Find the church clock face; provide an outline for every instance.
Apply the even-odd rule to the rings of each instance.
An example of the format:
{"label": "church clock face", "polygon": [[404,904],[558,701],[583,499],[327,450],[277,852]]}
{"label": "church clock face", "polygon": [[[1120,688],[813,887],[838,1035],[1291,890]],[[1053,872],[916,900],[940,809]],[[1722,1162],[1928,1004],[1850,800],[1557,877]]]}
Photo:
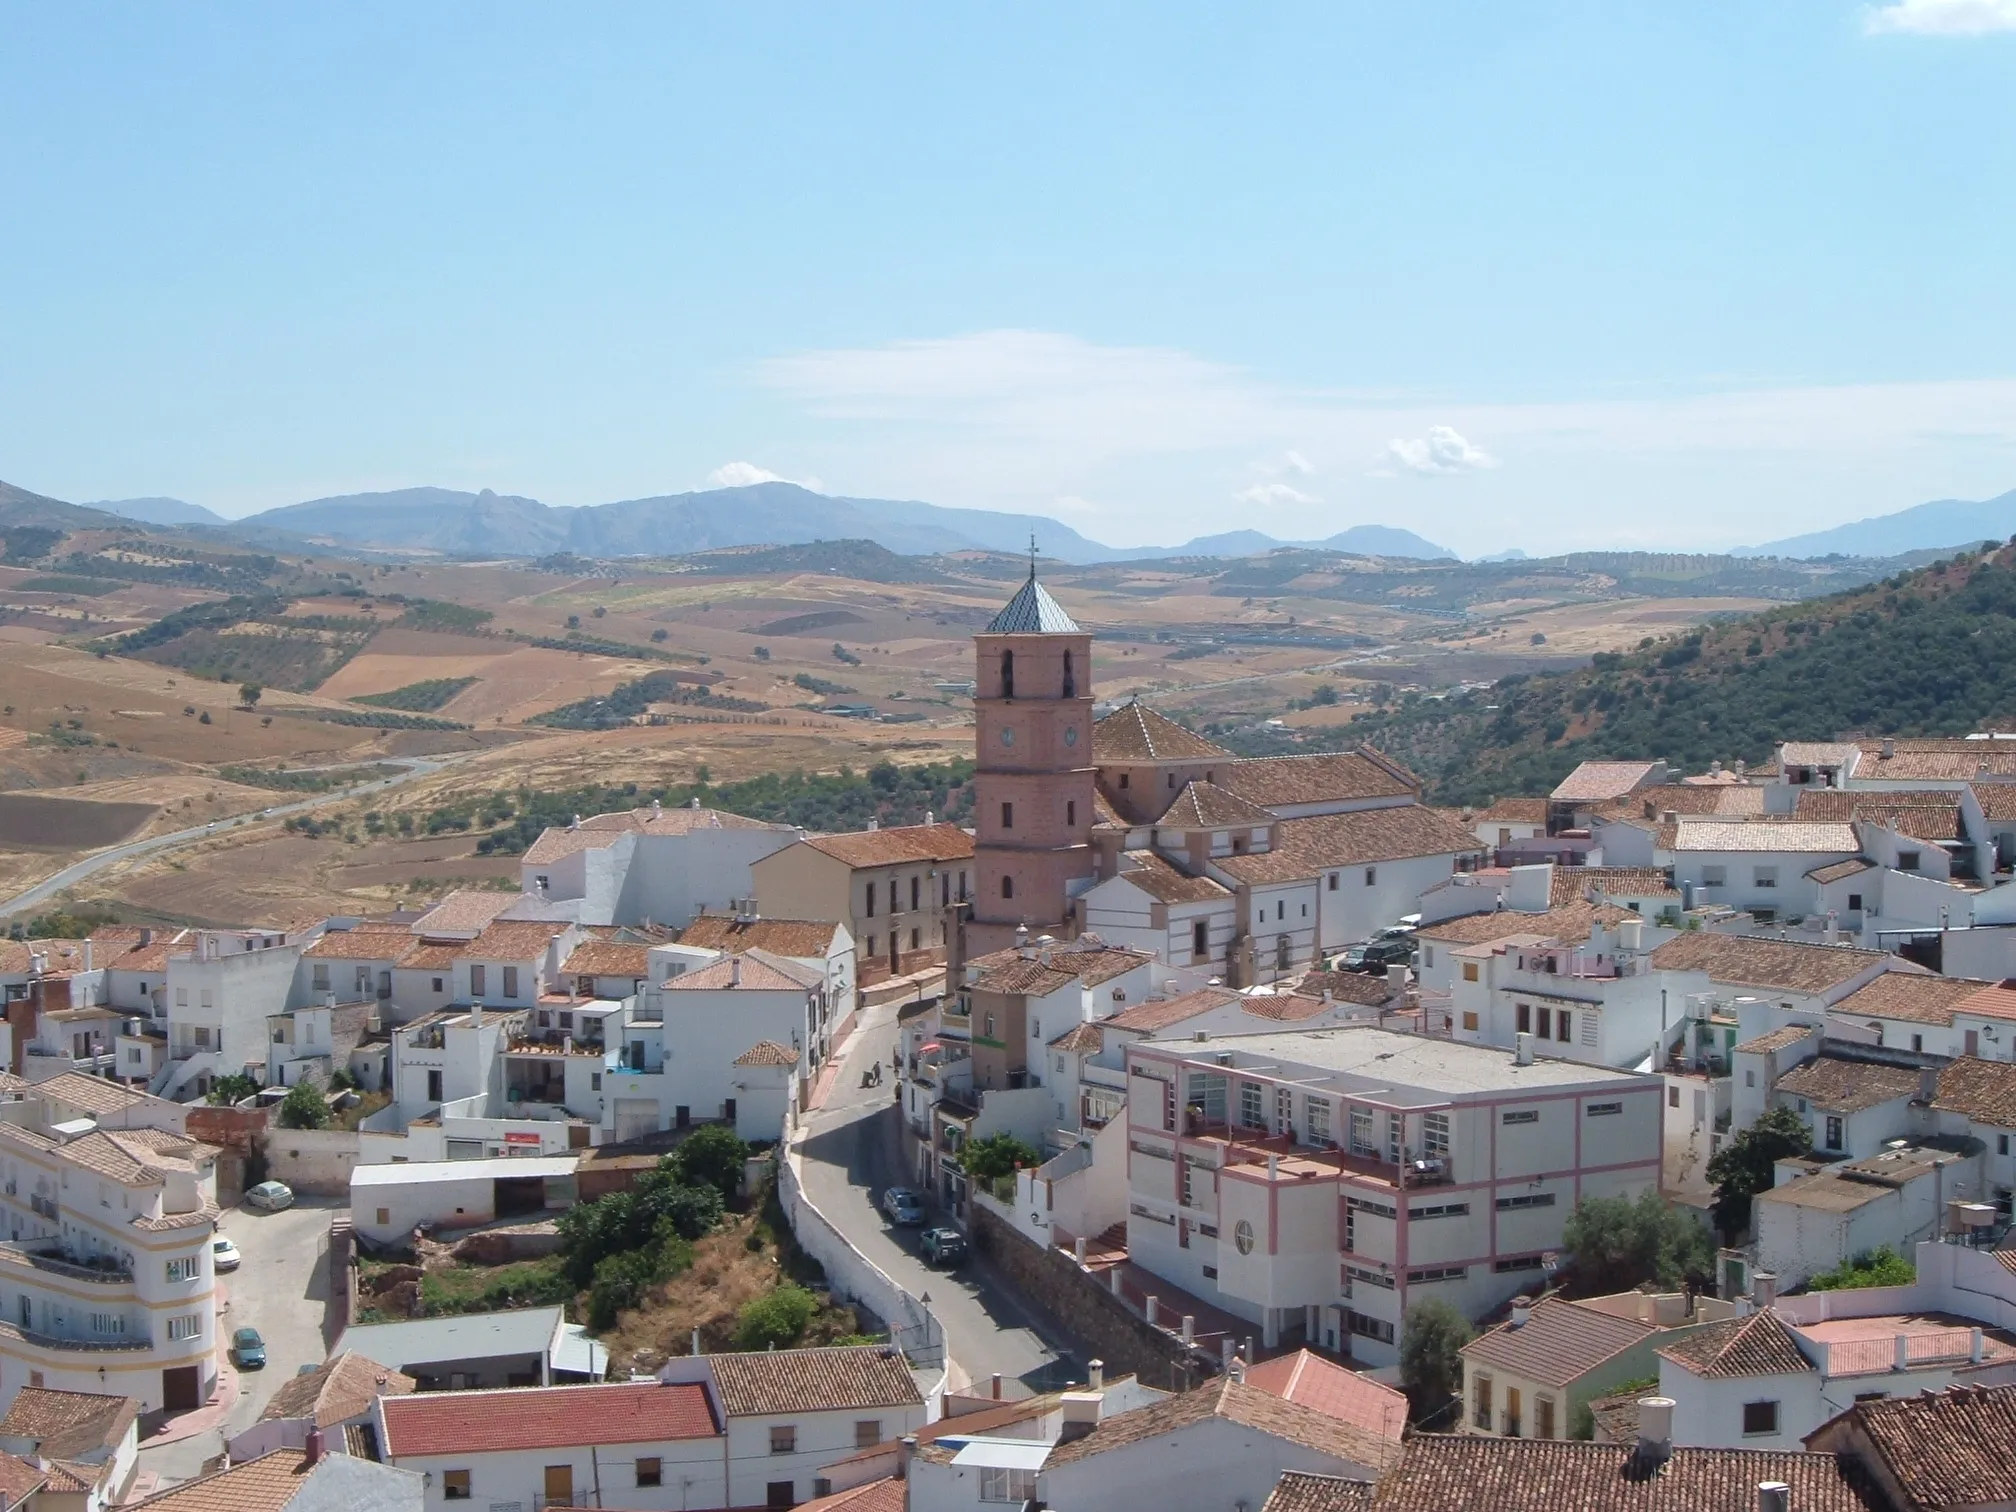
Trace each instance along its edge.
{"label": "church clock face", "polygon": [[1062,736],[1066,747],[1075,746],[1078,740],[1078,729],[1074,726],[1067,726]]}
{"label": "church clock face", "polygon": [[1013,727],[1005,727],[999,732],[1002,746],[1012,748],[1015,742],[1015,732]]}

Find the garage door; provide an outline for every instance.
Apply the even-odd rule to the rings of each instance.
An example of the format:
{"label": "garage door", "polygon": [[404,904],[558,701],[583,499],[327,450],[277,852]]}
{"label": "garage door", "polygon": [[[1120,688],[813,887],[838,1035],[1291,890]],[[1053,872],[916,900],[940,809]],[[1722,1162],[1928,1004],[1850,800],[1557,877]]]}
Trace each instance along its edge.
{"label": "garage door", "polygon": [[163,1369],[163,1408],[170,1412],[194,1409],[201,1405],[199,1368],[194,1366]]}
{"label": "garage door", "polygon": [[619,1143],[639,1138],[659,1131],[659,1106],[655,1099],[617,1098],[614,1104],[614,1126],[615,1140]]}

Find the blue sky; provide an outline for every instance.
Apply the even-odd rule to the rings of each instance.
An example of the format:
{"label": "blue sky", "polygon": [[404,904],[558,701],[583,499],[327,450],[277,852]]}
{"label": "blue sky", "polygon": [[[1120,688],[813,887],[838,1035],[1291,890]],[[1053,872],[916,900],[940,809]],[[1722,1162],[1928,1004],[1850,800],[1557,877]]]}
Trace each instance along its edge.
{"label": "blue sky", "polygon": [[58,6],[3,0],[0,49],[0,478],[72,500],[170,493],[234,515],[317,495],[431,482],[586,505],[769,472],[841,493],[1046,512],[1111,543],[1166,542],[1239,526],[1316,537],[1365,521],[1411,526],[1464,552],[1635,544],[1712,549],[2016,482],[2016,0],[1699,0],[1690,4],[1133,6]]}

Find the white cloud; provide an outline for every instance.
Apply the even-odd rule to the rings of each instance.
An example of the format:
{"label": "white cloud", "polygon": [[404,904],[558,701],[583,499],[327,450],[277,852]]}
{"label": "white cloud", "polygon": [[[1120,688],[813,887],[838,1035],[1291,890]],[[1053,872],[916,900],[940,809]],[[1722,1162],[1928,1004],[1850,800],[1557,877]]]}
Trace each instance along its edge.
{"label": "white cloud", "polygon": [[1251,485],[1233,495],[1234,501],[1259,505],[1285,505],[1289,504],[1310,505],[1322,502],[1317,498],[1280,481]]}
{"label": "white cloud", "polygon": [[1865,30],[1872,34],[1899,33],[1945,36],[1969,36],[2016,30],[2016,0],[1899,0],[1864,13]]}
{"label": "white cloud", "polygon": [[715,469],[707,475],[706,483],[712,488],[735,488],[770,482],[791,482],[816,492],[824,491],[818,478],[793,480],[746,461],[733,461]]}
{"label": "white cloud", "polygon": [[1467,440],[1451,426],[1433,424],[1420,439],[1394,438],[1387,443],[1385,457],[1406,470],[1421,474],[1449,474],[1486,470],[1498,466],[1497,459]]}
{"label": "white cloud", "polygon": [[1316,468],[1299,452],[1290,448],[1285,454],[1285,461],[1290,470],[1302,476],[1312,476]]}

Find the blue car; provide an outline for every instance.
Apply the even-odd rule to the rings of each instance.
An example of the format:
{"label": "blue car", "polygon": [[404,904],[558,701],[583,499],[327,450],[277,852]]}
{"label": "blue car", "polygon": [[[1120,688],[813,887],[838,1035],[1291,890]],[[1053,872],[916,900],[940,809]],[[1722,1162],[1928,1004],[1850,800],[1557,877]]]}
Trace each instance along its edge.
{"label": "blue car", "polygon": [[241,1370],[262,1369],[267,1363],[266,1348],[263,1339],[256,1329],[245,1327],[237,1330],[233,1335],[231,1352],[235,1364]]}

